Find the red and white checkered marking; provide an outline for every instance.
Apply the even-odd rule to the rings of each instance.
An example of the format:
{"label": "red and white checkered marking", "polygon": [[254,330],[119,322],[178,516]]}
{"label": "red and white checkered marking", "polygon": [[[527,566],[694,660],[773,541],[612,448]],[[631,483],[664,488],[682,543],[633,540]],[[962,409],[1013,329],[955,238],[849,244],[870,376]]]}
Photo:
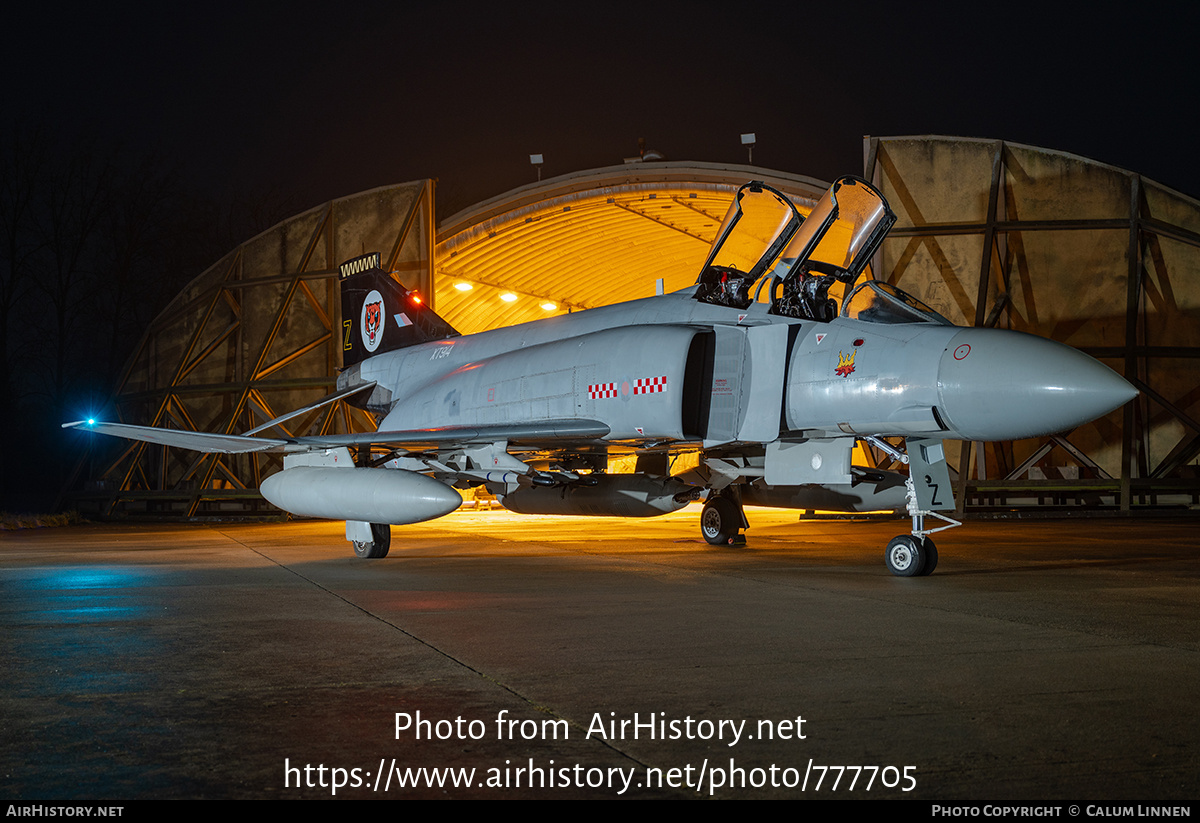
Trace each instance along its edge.
{"label": "red and white checkered marking", "polygon": [[615,398],[622,395],[627,398],[631,395],[641,395],[664,392],[667,379],[665,375],[651,378],[637,378],[631,387],[628,381],[623,381],[618,388],[617,382],[612,382],[588,385],[588,395],[590,399],[596,399]]}
{"label": "red and white checkered marking", "polygon": [[654,393],[660,393],[664,391],[667,377],[665,376],[650,378],[638,378],[635,382],[633,390],[634,395]]}

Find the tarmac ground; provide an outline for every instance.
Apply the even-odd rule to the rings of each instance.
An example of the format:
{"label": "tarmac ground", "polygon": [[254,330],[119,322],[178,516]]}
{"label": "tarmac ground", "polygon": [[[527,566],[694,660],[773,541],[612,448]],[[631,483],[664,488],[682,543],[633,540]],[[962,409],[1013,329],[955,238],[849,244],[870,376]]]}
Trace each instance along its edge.
{"label": "tarmac ground", "polygon": [[108,524],[0,533],[0,800],[161,798],[672,797],[917,798],[928,801],[1178,802],[1200,797],[1200,547],[1194,518],[976,521],[937,536],[940,566],[929,578],[894,578],[883,565],[883,547],[906,521],[806,521],[785,510],[751,510],[747,547],[710,547],[699,537],[697,508],[653,520],[525,516],[504,512],[461,512],[431,523],[393,528],[391,555],[379,561],[354,558],[340,523],[240,524]]}

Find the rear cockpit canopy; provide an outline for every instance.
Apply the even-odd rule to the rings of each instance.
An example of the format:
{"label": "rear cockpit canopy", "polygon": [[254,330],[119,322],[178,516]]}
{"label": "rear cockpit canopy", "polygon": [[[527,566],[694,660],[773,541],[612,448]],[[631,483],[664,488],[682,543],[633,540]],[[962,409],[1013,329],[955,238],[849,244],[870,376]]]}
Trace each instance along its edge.
{"label": "rear cockpit canopy", "polygon": [[803,223],[804,218],[785,195],[762,182],[751,182],[739,188],[729,208],[698,279],[697,300],[742,309],[748,308],[753,300],[749,289],[762,277]]}

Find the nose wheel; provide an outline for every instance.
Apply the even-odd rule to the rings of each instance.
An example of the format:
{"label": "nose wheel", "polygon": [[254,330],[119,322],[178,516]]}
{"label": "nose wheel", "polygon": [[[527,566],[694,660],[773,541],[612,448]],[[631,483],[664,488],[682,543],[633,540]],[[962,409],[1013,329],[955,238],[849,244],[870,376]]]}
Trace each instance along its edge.
{"label": "nose wheel", "polygon": [[905,577],[926,576],[932,573],[937,566],[938,554],[934,542],[928,537],[921,538],[910,535],[902,535],[894,538],[889,542],[885,554],[885,562],[889,570],[895,575]]}

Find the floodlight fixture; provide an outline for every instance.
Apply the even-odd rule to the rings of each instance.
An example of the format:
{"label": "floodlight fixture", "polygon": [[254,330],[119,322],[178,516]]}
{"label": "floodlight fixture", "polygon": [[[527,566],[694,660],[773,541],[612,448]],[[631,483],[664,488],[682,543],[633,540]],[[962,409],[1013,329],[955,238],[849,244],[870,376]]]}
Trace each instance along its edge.
{"label": "floodlight fixture", "polygon": [[752,158],[753,148],[756,142],[756,133],[742,133],[740,136],[741,144],[747,147],[748,155],[748,162],[752,164],[753,160]]}

